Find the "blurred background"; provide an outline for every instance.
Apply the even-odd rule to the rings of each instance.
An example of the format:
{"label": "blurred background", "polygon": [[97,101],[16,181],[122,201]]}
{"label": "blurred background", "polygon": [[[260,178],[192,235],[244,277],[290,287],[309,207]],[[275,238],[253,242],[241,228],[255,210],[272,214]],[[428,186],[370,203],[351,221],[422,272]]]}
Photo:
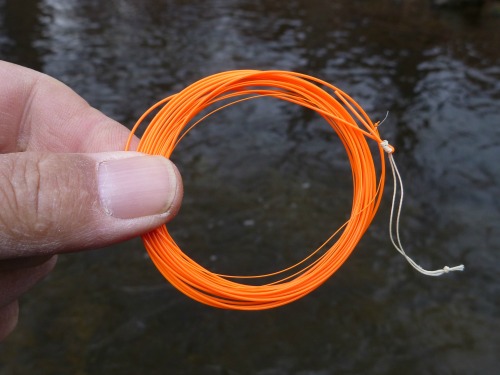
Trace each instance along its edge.
{"label": "blurred background", "polygon": [[[231,69],[283,69],[306,73],[327,80],[352,95],[376,122],[390,112],[380,131],[397,149],[396,160],[404,178],[406,198],[401,231],[407,252],[425,268],[433,269],[465,263],[466,271],[433,278],[420,275],[392,248],[387,234],[392,180],[387,183],[383,204],[370,229],[347,262],[329,281],[304,299],[279,309],[256,312],[222,311],[194,302],[170,286],[149,261],[140,239],[95,251],[60,256],[55,272],[21,299],[20,325],[0,347],[0,374],[256,374],[260,375],[393,374],[496,374],[500,365],[500,97],[500,4],[494,1],[364,0],[342,1],[301,0],[121,1],[75,0],[0,0],[0,58],[45,72],[63,81],[104,113],[130,127],[147,108],[160,99],[209,74]],[[181,213],[168,227],[184,252],[211,270],[229,273],[259,273],[279,269],[305,256],[325,240],[349,216],[352,197],[351,169],[340,141],[317,114],[273,99],[259,99],[223,110],[190,133],[172,155],[183,176],[186,193]]]}

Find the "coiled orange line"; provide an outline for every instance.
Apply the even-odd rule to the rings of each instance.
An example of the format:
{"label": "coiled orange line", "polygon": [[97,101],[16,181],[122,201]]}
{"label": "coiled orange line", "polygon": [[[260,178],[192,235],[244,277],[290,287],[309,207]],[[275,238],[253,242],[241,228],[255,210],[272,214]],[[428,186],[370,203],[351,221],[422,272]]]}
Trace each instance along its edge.
{"label": "coiled orange line", "polygon": [[[246,310],[257,310],[271,308],[286,304],[305,296],[327,280],[347,259],[369,226],[378,209],[385,180],[385,159],[377,126],[351,97],[334,86],[322,80],[303,74],[285,71],[236,70],[224,72],[207,77],[194,83],[178,93],[161,100],[144,113],[132,129],[125,149],[129,149],[132,136],[142,122],[153,112],[157,111],[141,138],[137,151],[169,158],[177,145],[187,132],[207,117],[224,108],[242,101],[262,97],[271,97],[297,104],[310,109],[321,115],[337,134],[345,147],[352,168],[353,184],[353,204],[350,218],[322,245],[300,262],[288,268],[270,274],[253,276],[235,276],[216,274],[206,269],[190,258],[179,248],[164,225],[141,237],[153,262],[167,280],[186,295],[200,302],[220,308]],[[376,141],[380,160],[380,176],[377,180],[374,158],[366,138]],[[265,280],[259,285],[243,284],[244,279]],[[199,113],[205,110],[209,113],[203,116]],[[337,242],[330,244],[337,234]],[[211,105],[217,107],[209,112]]]}

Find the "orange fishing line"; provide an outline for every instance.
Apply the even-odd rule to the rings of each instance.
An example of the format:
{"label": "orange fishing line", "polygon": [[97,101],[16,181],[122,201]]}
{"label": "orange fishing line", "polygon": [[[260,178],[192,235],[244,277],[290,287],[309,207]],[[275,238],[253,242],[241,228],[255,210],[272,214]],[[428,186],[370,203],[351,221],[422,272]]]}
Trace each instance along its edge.
{"label": "orange fishing line", "polygon": [[[194,83],[175,95],[170,96],[155,104],[141,116],[133,128],[126,146],[128,151],[134,133],[142,122],[156,111],[140,141],[137,151],[169,158],[179,142],[191,129],[213,113],[242,101],[263,97],[272,97],[306,107],[320,114],[338,135],[346,150],[352,170],[353,186],[353,202],[350,218],[324,243],[304,259],[292,266],[266,275],[238,276],[216,274],[206,269],[190,258],[180,249],[164,225],[141,237],[153,262],[166,279],[181,291],[193,299],[212,306],[229,309],[256,310],[271,308],[286,304],[305,296],[326,281],[347,259],[369,226],[379,207],[385,180],[385,166],[384,149],[377,127],[359,105],[348,95],[336,87],[322,80],[299,73],[284,71],[237,70],[212,75]],[[378,156],[380,160],[380,174],[377,178],[374,155],[367,142],[367,138],[374,140],[378,146]],[[245,279],[262,280],[258,285],[244,283]],[[212,106],[216,107],[203,116],[199,114]],[[385,151],[392,152],[391,146],[385,145]],[[337,235],[337,242],[330,244]]]}

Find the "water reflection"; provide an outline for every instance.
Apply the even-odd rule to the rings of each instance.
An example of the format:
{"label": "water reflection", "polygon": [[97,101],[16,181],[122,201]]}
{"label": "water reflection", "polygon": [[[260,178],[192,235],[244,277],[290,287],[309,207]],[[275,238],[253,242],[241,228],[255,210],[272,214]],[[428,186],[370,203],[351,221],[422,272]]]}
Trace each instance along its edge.
{"label": "water reflection", "polygon": [[[22,3],[15,1],[6,1],[2,2],[2,10],[3,16],[1,42],[1,46],[2,56],[10,57],[9,61],[19,63],[23,63],[34,69],[40,70],[42,67],[40,52],[35,46],[36,42],[41,39],[41,35],[42,23],[40,17],[40,1],[36,0],[29,0]],[[23,13],[23,17],[18,16]]]}
{"label": "water reflection", "polygon": [[[471,373],[495,373],[500,342],[495,332],[500,328],[498,298],[499,203],[499,148],[500,58],[498,30],[500,19],[494,16],[491,2],[476,12],[430,7],[427,1],[396,2],[387,0],[342,2],[298,1],[131,1],[115,2],[46,0],[26,3],[21,10],[13,0],[1,2],[0,53],[6,59],[38,68],[65,81],[99,109],[128,125],[156,100],[210,73],[233,68],[289,69],[305,72],[331,81],[354,96],[376,120],[391,112],[381,131],[398,148],[397,160],[404,176],[407,196],[402,229],[408,252],[428,268],[465,263],[467,272],[436,280],[415,274],[390,246],[387,236],[388,196],[376,220],[347,264],[325,285],[306,299],[280,309],[249,314],[215,310],[190,301],[167,284],[150,264],[137,240],[105,250],[61,257],[58,268],[49,279],[24,299],[20,328],[0,349],[0,368],[2,373],[121,373],[285,374],[370,373],[374,374]],[[175,237],[188,253],[213,270],[235,272],[265,272],[296,260],[328,236],[348,216],[351,200],[350,168],[340,142],[317,116],[305,110],[271,100],[256,100],[220,113],[190,135],[173,154],[186,183],[186,196],[181,214],[170,227]]]}

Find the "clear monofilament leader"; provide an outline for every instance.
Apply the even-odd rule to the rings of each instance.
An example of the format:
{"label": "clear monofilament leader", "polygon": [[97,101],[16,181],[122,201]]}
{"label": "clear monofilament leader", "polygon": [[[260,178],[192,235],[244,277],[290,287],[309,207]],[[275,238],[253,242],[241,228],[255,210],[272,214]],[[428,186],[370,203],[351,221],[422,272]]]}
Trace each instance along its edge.
{"label": "clear monofilament leader", "polygon": [[[390,239],[396,250],[402,254],[411,266],[424,275],[433,276],[440,276],[446,273],[454,271],[464,271],[464,265],[454,266],[455,267],[444,266],[443,268],[435,270],[426,270],[419,265],[410,257],[406,253],[403,248],[400,236],[400,221],[404,196],[403,181],[398,169],[393,155],[394,149],[387,140],[383,140],[380,145],[387,154],[393,177],[393,192],[390,215],[389,228]],[[399,191],[399,203],[397,199],[398,189]]]}

